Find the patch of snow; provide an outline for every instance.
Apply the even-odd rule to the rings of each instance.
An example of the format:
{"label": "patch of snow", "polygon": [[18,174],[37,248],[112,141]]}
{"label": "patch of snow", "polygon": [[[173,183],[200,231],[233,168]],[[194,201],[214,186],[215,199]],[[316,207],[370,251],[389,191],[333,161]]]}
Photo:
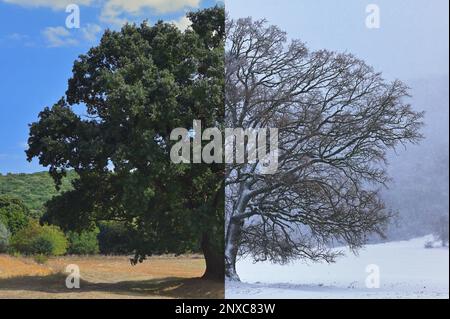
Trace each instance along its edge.
{"label": "patch of snow", "polygon": [[[353,255],[349,250],[345,248],[345,256],[339,257],[334,264],[318,263],[307,263],[299,261],[286,265],[276,265],[268,262],[255,264],[250,260],[240,260],[237,265],[237,270],[242,282],[226,282],[226,298],[353,298],[449,298],[449,249],[445,247],[428,249],[424,248],[425,242],[430,241],[431,235],[410,240],[369,245],[360,250],[358,255]],[[366,288],[366,279],[370,275],[367,271],[369,265],[376,265],[379,270],[379,288]]]}

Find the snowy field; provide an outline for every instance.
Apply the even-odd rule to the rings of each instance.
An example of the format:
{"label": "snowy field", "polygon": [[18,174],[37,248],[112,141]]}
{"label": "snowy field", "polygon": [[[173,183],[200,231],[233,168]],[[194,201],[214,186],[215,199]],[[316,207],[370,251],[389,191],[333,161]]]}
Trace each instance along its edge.
{"label": "snowy field", "polygon": [[[438,248],[426,249],[423,244],[431,238],[427,236],[406,241],[393,242],[381,244],[368,245],[356,256],[347,251],[345,256],[338,258],[335,264],[308,264],[297,262],[283,266],[269,263],[258,263],[254,264],[248,260],[241,260],[236,267],[243,283],[226,282],[226,298],[449,298],[449,248]],[[365,271],[366,267],[373,264],[377,265],[379,272],[379,288],[366,288],[366,278],[375,275]]]}

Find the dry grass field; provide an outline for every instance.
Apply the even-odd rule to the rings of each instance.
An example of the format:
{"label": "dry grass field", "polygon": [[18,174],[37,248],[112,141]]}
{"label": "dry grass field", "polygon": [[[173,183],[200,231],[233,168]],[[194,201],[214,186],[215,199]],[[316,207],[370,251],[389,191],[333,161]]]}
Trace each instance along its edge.
{"label": "dry grass field", "polygon": [[[224,282],[209,281],[198,278],[203,274],[205,265],[202,257],[193,255],[176,257],[170,256],[151,257],[142,263],[132,267],[127,256],[89,256],[85,257],[73,256],[51,258],[43,265],[36,263],[32,258],[22,257],[14,257],[7,255],[0,255],[0,298],[43,298],[47,299],[64,298],[100,298],[111,299],[134,298],[224,298]],[[75,264],[80,268],[81,280],[80,289],[68,289],[65,284],[66,276],[65,269],[68,264]]]}

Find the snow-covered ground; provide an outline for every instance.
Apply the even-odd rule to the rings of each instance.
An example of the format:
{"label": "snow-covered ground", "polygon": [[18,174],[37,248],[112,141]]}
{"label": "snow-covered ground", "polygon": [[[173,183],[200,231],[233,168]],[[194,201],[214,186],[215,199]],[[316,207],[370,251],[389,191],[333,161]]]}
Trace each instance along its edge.
{"label": "snow-covered ground", "polygon": [[[425,242],[429,240],[430,236],[410,240],[369,245],[359,251],[358,257],[347,251],[345,256],[338,258],[335,264],[306,264],[302,262],[297,262],[282,266],[269,263],[258,263],[254,264],[249,260],[241,260],[236,267],[242,283],[226,282],[226,298],[449,298],[449,248],[436,248],[428,249],[424,248]],[[366,281],[371,285],[376,285],[377,266],[379,273],[379,288],[367,288]]]}

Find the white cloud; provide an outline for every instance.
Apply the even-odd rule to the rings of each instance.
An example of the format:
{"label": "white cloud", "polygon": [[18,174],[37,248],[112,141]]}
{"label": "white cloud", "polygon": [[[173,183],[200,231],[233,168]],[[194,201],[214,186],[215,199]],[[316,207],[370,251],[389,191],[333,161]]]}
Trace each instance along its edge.
{"label": "white cloud", "polygon": [[[109,24],[120,26],[129,20],[129,15],[139,16],[144,14],[144,10],[151,9],[157,14],[164,14],[177,12],[189,8],[199,8],[201,0],[0,0],[2,2],[19,5],[25,7],[46,7],[55,10],[64,10],[68,5],[73,3],[82,6],[100,5],[100,21]],[[181,28],[187,28],[187,18],[183,18],[178,21],[172,21]]]}
{"label": "white cloud", "polygon": [[32,47],[36,45],[36,44],[32,38],[28,35],[14,32],[3,37],[0,37],[0,43],[6,44],[8,46],[22,45],[28,47]]}
{"label": "white cloud", "polygon": [[99,25],[95,24],[87,24],[86,27],[81,28],[81,31],[84,39],[90,42],[94,42],[97,38],[97,34],[101,32],[103,30],[102,29]]}
{"label": "white cloud", "polygon": [[29,36],[24,34],[16,33],[11,33],[13,34],[10,34],[6,37],[10,40],[17,41],[25,41],[29,39]]}
{"label": "white cloud", "polygon": [[173,23],[176,26],[182,31],[186,30],[192,23],[185,15],[178,20],[173,20],[169,22]]}
{"label": "white cloud", "polygon": [[47,7],[51,8],[55,10],[60,10],[64,9],[70,4],[74,3],[78,5],[82,5],[86,6],[91,4],[95,1],[93,0],[0,0],[6,3],[15,4],[26,7]]}
{"label": "white cloud", "polygon": [[61,27],[48,27],[42,32],[48,43],[49,48],[50,47],[56,47],[69,46],[78,44],[78,41],[72,37],[69,31],[63,27],[59,26]]}
{"label": "white cloud", "polygon": [[200,0],[107,0],[102,9],[100,18],[103,22],[110,23],[117,25],[121,25],[127,21],[122,15],[127,14],[137,15],[141,14],[144,9],[152,9],[157,13],[161,14],[175,12],[187,8],[197,8],[200,4]]}

